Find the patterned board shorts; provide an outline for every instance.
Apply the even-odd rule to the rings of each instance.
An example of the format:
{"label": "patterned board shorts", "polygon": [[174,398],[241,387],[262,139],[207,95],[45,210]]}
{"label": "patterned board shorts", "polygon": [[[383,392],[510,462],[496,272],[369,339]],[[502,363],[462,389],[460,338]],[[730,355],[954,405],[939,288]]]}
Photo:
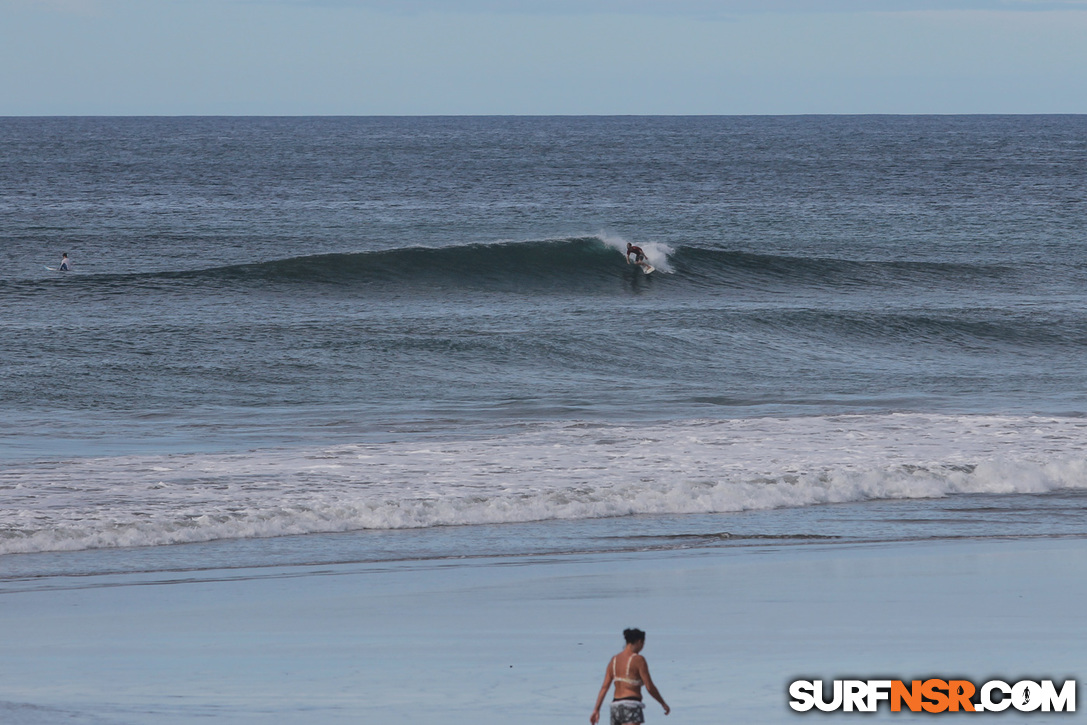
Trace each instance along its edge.
{"label": "patterned board shorts", "polygon": [[643,711],[644,706],[642,702],[630,700],[624,701],[613,701],[611,705],[611,725],[623,725],[627,723],[645,723]]}

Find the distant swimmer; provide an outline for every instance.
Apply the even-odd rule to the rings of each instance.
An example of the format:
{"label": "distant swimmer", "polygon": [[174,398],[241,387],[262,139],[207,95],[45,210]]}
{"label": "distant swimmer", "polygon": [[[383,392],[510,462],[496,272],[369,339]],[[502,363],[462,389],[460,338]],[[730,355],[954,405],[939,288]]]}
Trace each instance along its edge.
{"label": "distant swimmer", "polygon": [[651,679],[646,660],[640,653],[645,644],[645,632],[639,629],[625,629],[623,633],[626,643],[625,649],[612,658],[607,666],[603,683],[590,719],[591,725],[597,725],[600,719],[600,709],[610,686],[614,682],[615,688],[610,715],[610,725],[631,725],[645,722],[641,692],[643,686],[663,707],[665,715],[670,714],[670,709]]}
{"label": "distant swimmer", "polygon": [[646,256],[644,252],[641,248],[630,243],[627,243],[626,258],[628,264],[631,264],[631,255],[634,255],[634,263],[642,267],[643,271],[647,274],[655,270],[646,260]]}

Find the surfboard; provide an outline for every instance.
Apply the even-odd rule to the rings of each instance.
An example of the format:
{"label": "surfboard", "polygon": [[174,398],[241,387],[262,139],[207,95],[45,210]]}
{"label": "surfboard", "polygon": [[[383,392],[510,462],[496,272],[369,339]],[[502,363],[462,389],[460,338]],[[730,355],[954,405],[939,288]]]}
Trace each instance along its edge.
{"label": "surfboard", "polygon": [[45,269],[49,271],[58,271],[58,268],[47,266],[45,266]]}
{"label": "surfboard", "polygon": [[645,274],[647,274],[647,275],[655,270],[655,267],[647,263],[642,267]]}

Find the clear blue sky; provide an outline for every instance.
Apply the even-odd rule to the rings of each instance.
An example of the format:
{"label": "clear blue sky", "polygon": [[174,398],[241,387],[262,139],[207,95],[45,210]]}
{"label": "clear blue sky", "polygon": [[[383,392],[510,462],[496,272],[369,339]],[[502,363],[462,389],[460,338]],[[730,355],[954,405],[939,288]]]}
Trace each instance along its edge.
{"label": "clear blue sky", "polygon": [[336,0],[0,0],[0,115],[254,114],[258,115],[577,114],[1006,113],[1087,113],[1087,0]]}

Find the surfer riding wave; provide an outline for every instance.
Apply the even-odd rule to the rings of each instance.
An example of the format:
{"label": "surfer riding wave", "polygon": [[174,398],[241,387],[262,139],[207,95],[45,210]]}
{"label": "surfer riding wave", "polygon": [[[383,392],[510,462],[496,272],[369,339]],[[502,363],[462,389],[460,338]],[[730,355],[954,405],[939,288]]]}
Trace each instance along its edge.
{"label": "surfer riding wave", "polygon": [[626,260],[629,265],[631,261],[632,254],[635,257],[633,263],[639,265],[647,274],[655,269],[646,261],[646,256],[643,249],[628,242],[626,246]]}

